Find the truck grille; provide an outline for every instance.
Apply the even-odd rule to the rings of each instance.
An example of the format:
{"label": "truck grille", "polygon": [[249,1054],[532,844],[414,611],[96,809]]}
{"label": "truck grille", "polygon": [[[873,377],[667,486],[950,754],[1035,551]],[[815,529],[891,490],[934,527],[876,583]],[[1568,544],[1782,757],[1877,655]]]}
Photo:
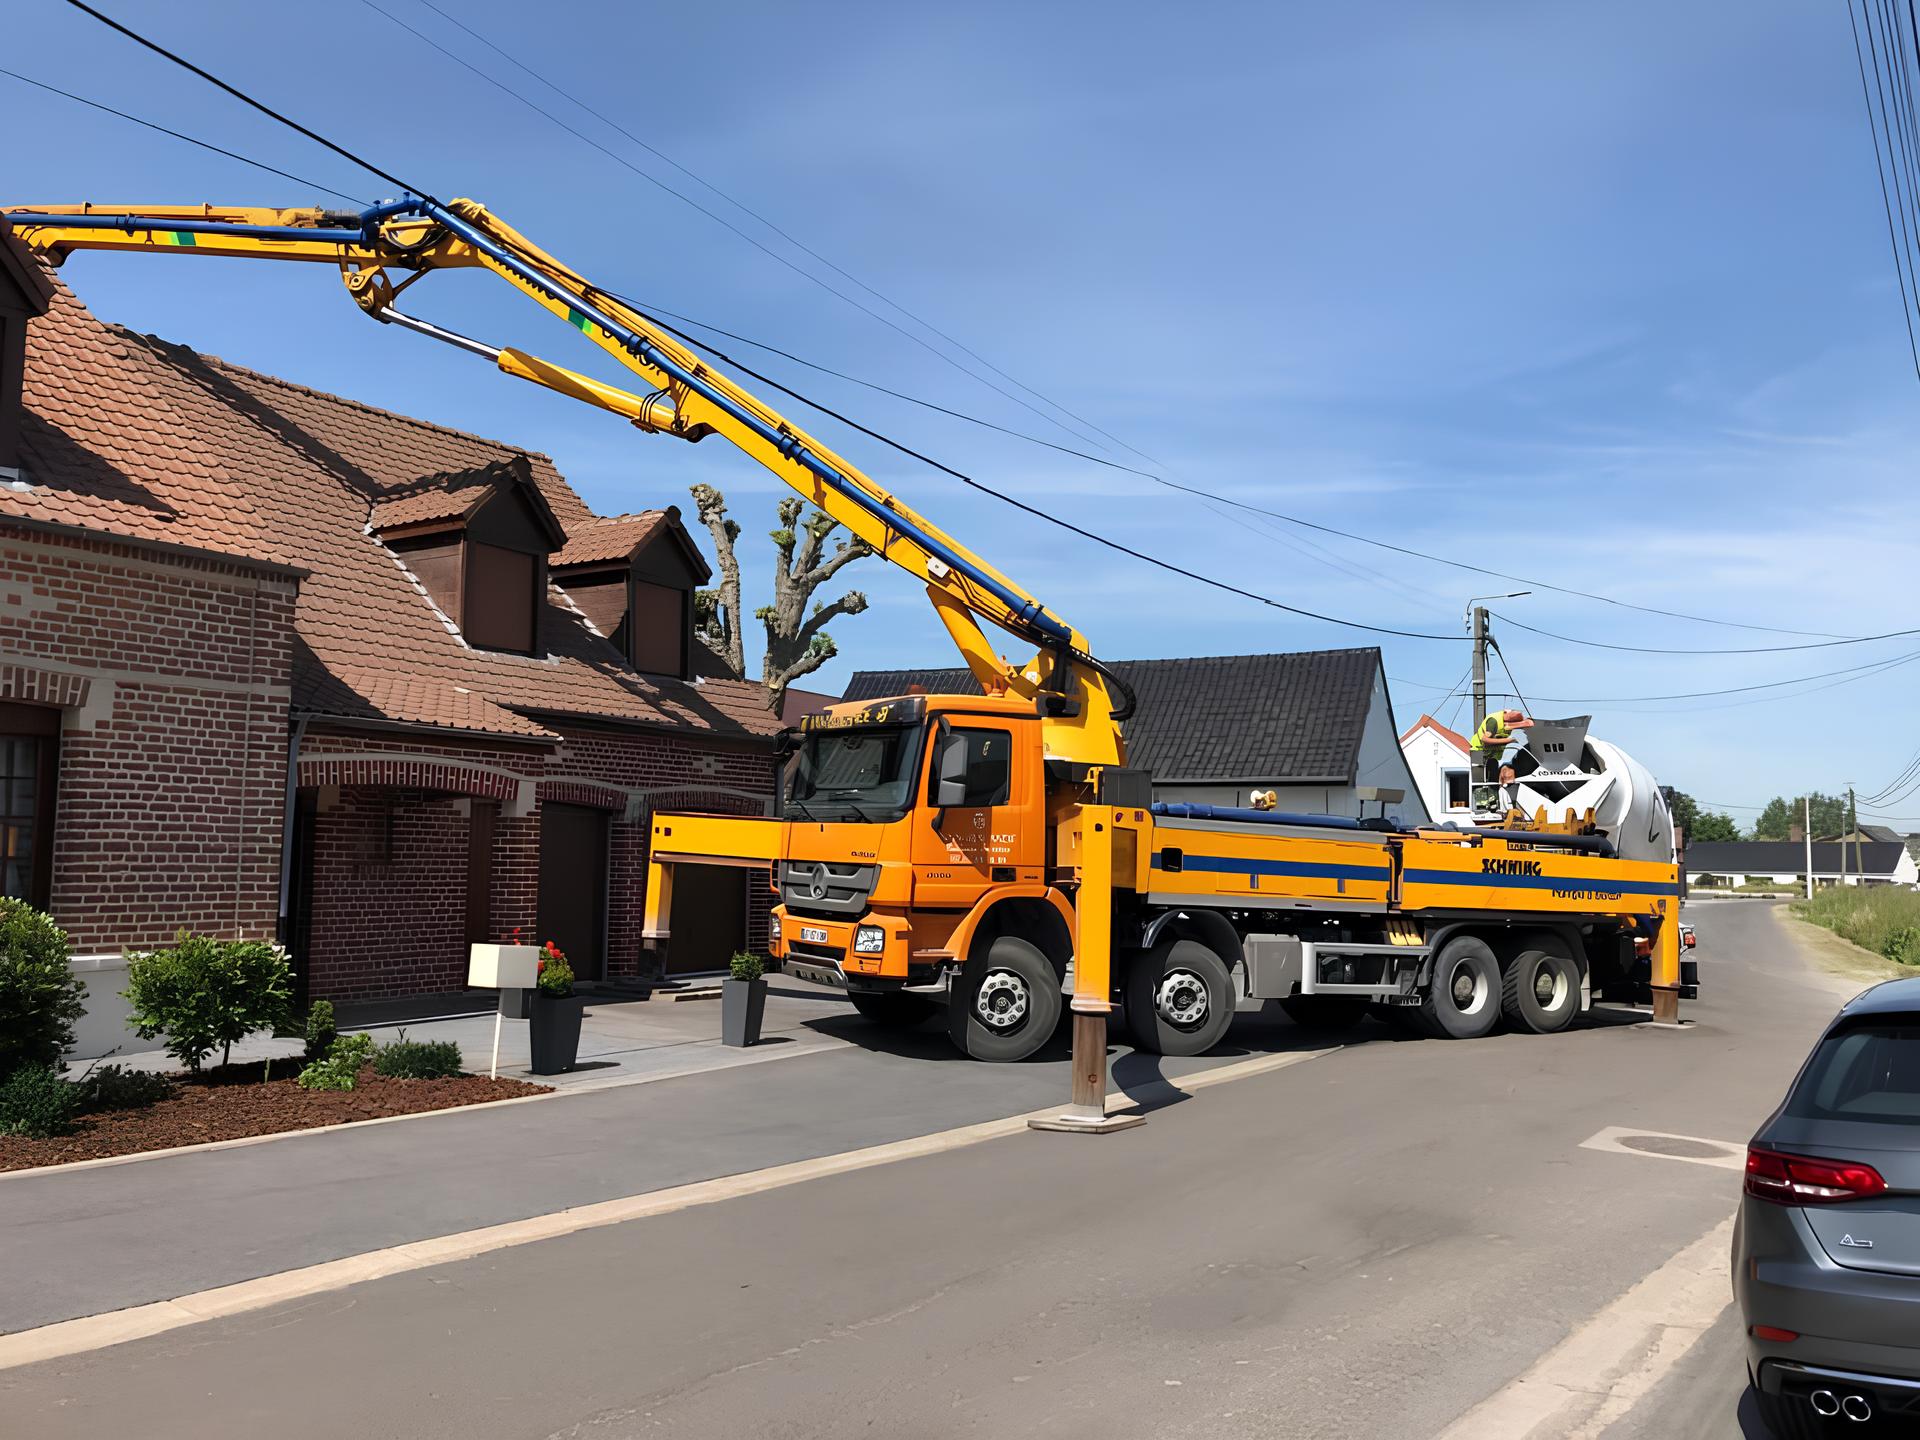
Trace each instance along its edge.
{"label": "truck grille", "polygon": [[863,912],[876,881],[878,867],[874,865],[845,865],[822,861],[788,861],[783,862],[780,889],[781,896],[789,911],[833,915],[851,915]]}

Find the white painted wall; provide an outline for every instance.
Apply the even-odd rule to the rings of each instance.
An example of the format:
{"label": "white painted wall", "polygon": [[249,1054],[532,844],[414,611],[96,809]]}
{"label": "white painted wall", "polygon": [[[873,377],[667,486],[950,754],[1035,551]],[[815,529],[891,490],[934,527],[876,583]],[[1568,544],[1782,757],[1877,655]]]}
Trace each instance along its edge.
{"label": "white painted wall", "polygon": [[1446,771],[1454,770],[1470,771],[1470,758],[1467,753],[1428,727],[1422,727],[1406,739],[1402,752],[1430,819],[1439,822],[1450,820],[1470,821],[1471,806],[1450,807],[1447,798]]}

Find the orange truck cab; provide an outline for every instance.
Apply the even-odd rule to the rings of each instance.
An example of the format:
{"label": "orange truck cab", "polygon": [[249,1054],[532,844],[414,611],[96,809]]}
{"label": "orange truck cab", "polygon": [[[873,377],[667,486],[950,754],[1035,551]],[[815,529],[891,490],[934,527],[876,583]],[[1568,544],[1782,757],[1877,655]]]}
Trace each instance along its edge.
{"label": "orange truck cab", "polygon": [[1002,696],[911,696],[869,704],[838,706],[805,720],[788,766],[783,819],[772,873],[777,893],[771,950],[786,972],[846,989],[855,1006],[872,1017],[902,1023],[921,1018],[945,998],[976,942],[1004,940],[1001,950],[1024,949],[1050,973],[1022,989],[1016,975],[989,1002],[1025,1030],[1059,1012],[1058,976],[1073,954],[1074,911],[1057,885],[1055,805],[1042,749],[1041,724],[1030,701]]}

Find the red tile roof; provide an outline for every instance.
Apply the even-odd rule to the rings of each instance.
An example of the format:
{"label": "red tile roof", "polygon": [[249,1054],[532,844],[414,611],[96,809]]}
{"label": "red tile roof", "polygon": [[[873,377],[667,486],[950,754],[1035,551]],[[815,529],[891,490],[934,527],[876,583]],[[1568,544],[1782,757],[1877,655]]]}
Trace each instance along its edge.
{"label": "red tile roof", "polygon": [[566,566],[586,563],[620,561],[628,558],[666,525],[668,517],[665,511],[647,511],[639,514],[600,518],[571,528],[567,544],[551,556],[550,563],[555,566]]}
{"label": "red tile roof", "polygon": [[371,520],[444,506],[447,477],[509,464],[523,471],[563,530],[591,533],[596,518],[546,457],[313,390],[97,321],[57,278],[52,309],[29,325],[22,463],[30,489],[0,488],[0,514],[229,554],[312,572],[300,586],[294,704],[316,715],[440,726],[461,731],[533,739],[549,736],[539,717],[561,715],[737,736],[769,736],[781,727],[758,684],[721,678],[685,682],[640,676],[553,590],[542,615],[537,658],[474,650],[455,634],[395,554],[366,532]]}
{"label": "red tile roof", "polygon": [[1467,738],[1441,723],[1429,714],[1423,713],[1415,723],[1400,737],[1402,745],[1421,729],[1430,729],[1451,743],[1458,749],[1466,753],[1470,748],[1470,743]]}

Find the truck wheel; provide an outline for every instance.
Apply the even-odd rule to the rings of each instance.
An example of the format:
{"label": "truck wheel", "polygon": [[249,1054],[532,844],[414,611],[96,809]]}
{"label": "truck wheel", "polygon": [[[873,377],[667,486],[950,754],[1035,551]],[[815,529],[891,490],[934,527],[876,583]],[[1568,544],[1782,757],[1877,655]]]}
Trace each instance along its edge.
{"label": "truck wheel", "polygon": [[1491,949],[1482,940],[1461,934],[1447,941],[1434,962],[1432,979],[1418,1011],[1419,1025],[1427,1034],[1441,1038],[1478,1038],[1491,1032],[1500,1017],[1501,971]]}
{"label": "truck wheel", "polygon": [[1365,997],[1342,995],[1297,995],[1282,999],[1279,1003],[1290,1020],[1303,1028],[1322,1032],[1337,1033],[1351,1030],[1368,1014],[1369,1002]]}
{"label": "truck wheel", "polygon": [[1059,977],[1044,955],[1031,943],[1012,935],[994,939],[984,959],[969,962],[949,995],[948,1030],[956,1046],[973,1059],[991,1062],[1014,1062],[1030,1057],[1048,1042],[1057,1027],[1063,1009]]}
{"label": "truck wheel", "polygon": [[1142,1052],[1173,1056],[1197,1056],[1210,1050],[1224,1034],[1234,1015],[1234,989],[1226,966],[1210,948],[1193,940],[1175,939],[1162,942],[1149,951],[1135,953],[1128,966],[1123,995],[1128,1029]]}
{"label": "truck wheel", "polygon": [[935,1002],[923,996],[892,992],[855,992],[848,995],[855,1010],[865,1019],[889,1028],[908,1028],[918,1024],[929,1016],[936,1007]]}
{"label": "truck wheel", "polygon": [[1514,956],[1508,965],[1503,978],[1501,1007],[1511,1026],[1541,1034],[1553,1033],[1568,1027],[1577,1012],[1580,1000],[1580,978],[1577,964],[1563,955],[1543,949],[1526,949]]}

